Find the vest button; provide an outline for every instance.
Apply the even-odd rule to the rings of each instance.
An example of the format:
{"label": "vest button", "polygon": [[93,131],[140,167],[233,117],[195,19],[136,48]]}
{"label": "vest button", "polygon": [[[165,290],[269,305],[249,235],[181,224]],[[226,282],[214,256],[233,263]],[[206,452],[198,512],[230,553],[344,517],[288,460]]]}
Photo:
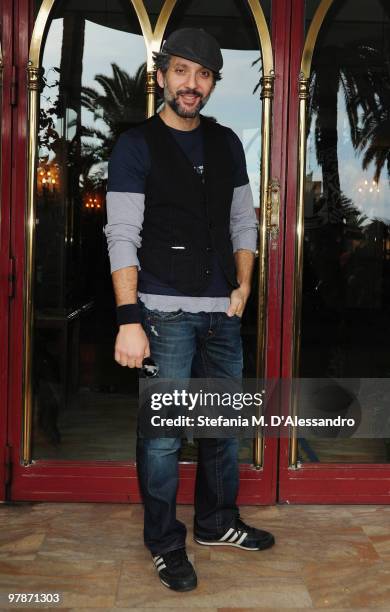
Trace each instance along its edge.
{"label": "vest button", "polygon": [[206,250],[207,252],[211,252],[212,250],[212,246],[211,248],[210,246],[206,248]]}
{"label": "vest button", "polygon": [[206,275],[210,275],[211,273],[211,272],[208,268],[205,272]]}

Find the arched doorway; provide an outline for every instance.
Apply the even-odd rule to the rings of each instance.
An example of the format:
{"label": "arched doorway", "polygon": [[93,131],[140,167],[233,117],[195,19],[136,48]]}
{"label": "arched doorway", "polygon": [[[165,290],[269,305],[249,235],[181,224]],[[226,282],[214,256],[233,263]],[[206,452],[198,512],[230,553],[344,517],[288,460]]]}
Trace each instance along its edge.
{"label": "arched doorway", "polygon": [[[2,154],[3,189],[2,214],[1,267],[10,282],[10,296],[2,296],[3,328],[10,338],[3,361],[10,374],[0,379],[7,395],[8,431],[0,442],[12,471],[10,499],[139,501],[134,462],[136,378],[120,369],[111,357],[115,328],[112,291],[105,243],[102,236],[106,168],[111,145],[122,130],[156,111],[157,104],[151,54],[169,30],[185,25],[202,25],[219,39],[225,58],[225,75],[206,111],[234,129],[243,141],[260,223],[260,248],[254,289],[243,326],[246,373],[289,382],[281,388],[281,407],[299,416],[303,409],[288,383],[295,377],[323,378],[335,393],[334,379],[355,379],[350,391],[358,398],[356,379],[387,380],[389,238],[386,213],[389,140],[386,119],[389,109],[387,64],[389,19],[387,3],[380,0],[223,0],[211,3],[203,0],[119,0],[104,2],[38,0],[33,2],[2,3],[14,49],[13,58],[3,40],[4,68]],[[307,437],[287,428],[288,436],[260,438],[241,447],[241,502],[388,503],[389,457],[385,427],[376,439],[326,439],[324,435]],[[191,502],[195,467],[193,447],[187,446],[182,458],[179,502]],[[18,81],[13,104],[9,86]]]}
{"label": "arched doorway", "polygon": [[[383,424],[387,417],[388,337],[389,322],[388,209],[388,156],[390,140],[387,124],[390,85],[387,66],[389,54],[387,36],[390,26],[389,10],[386,2],[359,2],[323,0],[306,4],[305,29],[302,33],[303,49],[295,69],[299,77],[299,93],[292,105],[297,117],[298,150],[297,179],[291,182],[291,190],[298,194],[296,208],[291,208],[287,219],[296,229],[287,237],[286,284],[291,273],[291,284],[285,287],[285,314],[292,324],[285,327],[285,345],[292,348],[290,356],[284,359],[283,374],[307,380],[313,388],[312,393],[327,399],[326,416],[341,414],[351,417],[356,423],[351,435],[339,436],[333,431],[307,439],[294,432],[289,441],[282,441],[282,452],[289,461],[281,473],[281,499],[308,501],[332,499],[347,503],[385,500],[389,471],[389,432]],[[290,409],[299,417],[304,407],[298,396],[291,396]]]}
{"label": "arched doorway", "polygon": [[[211,11],[209,2],[133,2],[97,3],[45,0],[35,6],[28,65],[28,181],[25,238],[23,336],[21,394],[23,410],[15,425],[21,440],[22,465],[15,471],[14,496],[36,495],[36,484],[50,483],[40,476],[59,477],[77,472],[83,478],[83,494],[66,478],[62,481],[63,495],[77,498],[81,493],[88,499],[138,499],[134,460],[138,384],[134,372],[124,371],[113,360],[112,351],[115,334],[114,304],[103,230],[107,163],[113,144],[121,132],[153,113],[157,104],[151,51],[158,49],[166,32],[191,23],[201,24],[219,39],[226,61],[226,76],[219,85],[209,112],[236,129],[244,144],[257,212],[265,239],[267,231],[266,202],[268,185],[273,75],[273,57],[269,32],[270,2],[216,2]],[[267,239],[260,243],[256,288],[243,329],[248,376],[258,376],[264,367],[266,345]],[[241,444],[242,496],[250,502],[272,494],[273,462],[267,461],[262,437]],[[193,447],[188,444],[183,454],[181,500],[191,500],[195,465]],[[112,493],[102,492],[109,475],[119,474],[119,489]],[[95,474],[92,484],[86,484],[89,474]],[[241,84],[238,90],[234,84],[240,78]]]}

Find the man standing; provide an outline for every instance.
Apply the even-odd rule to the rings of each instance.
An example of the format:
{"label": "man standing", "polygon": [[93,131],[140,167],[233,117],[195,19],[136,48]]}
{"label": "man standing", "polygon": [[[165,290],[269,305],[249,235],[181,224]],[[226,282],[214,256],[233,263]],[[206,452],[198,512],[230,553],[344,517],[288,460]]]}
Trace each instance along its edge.
{"label": "man standing", "polygon": [[[223,61],[218,42],[203,30],[186,28],[171,33],[160,53],[155,54],[158,84],[164,93],[164,106],[160,113],[121,136],[110,158],[107,201],[108,223],[105,228],[108,244],[119,328],[115,346],[115,360],[124,367],[141,368],[143,359],[151,355],[159,366],[161,378],[241,378],[242,371],[241,319],[249,294],[257,237],[257,225],[241,142],[233,131],[199,115],[219,80]],[[186,526],[176,519],[176,495],[178,484],[178,455],[182,440],[175,438],[148,439],[139,437],[137,447],[137,468],[145,508],[144,537],[163,585],[178,591],[192,590],[197,584],[196,573],[185,552]],[[236,500],[239,482],[237,439],[200,439],[199,444],[195,499],[194,536],[197,543],[205,545],[230,545],[253,552],[273,546],[274,539],[270,533],[247,526],[240,518]]]}

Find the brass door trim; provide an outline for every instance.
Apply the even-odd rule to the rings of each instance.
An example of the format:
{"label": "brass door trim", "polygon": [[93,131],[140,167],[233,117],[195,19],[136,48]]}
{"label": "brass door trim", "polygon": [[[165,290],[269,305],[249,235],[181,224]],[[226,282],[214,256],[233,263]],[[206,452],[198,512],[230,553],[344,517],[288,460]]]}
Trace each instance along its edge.
{"label": "brass door trim", "polygon": [[[147,85],[146,89],[147,99],[147,117],[153,116],[155,109],[155,96],[156,90],[155,73],[152,53],[160,49],[164,33],[169,19],[178,0],[165,0],[153,32],[147,12],[143,0],[128,0],[133,7],[139,22],[146,48],[147,78]],[[41,56],[43,38],[56,0],[43,0],[35,22],[31,40],[29,56],[29,66],[39,68]]]}
{"label": "brass door trim", "polygon": [[[295,256],[293,290],[293,309],[292,378],[296,379],[299,375],[301,332],[302,289],[303,273],[304,225],[304,202],[306,167],[306,141],[307,119],[307,101],[309,94],[309,81],[314,50],[321,27],[334,0],[322,0],[315,13],[309,28],[303,49],[299,79],[299,107],[298,130],[298,170],[297,193],[296,228]],[[291,431],[289,454],[289,468],[297,469],[298,453],[298,443],[295,427]],[[291,415],[298,414],[298,401],[297,394],[293,392],[291,399]]]}
{"label": "brass door trim", "polygon": [[33,291],[33,266],[35,255],[35,219],[36,215],[35,206],[36,174],[37,143],[36,136],[38,124],[40,77],[41,69],[29,65],[28,70],[28,123],[29,135],[28,139],[27,190],[27,205],[25,215],[25,256],[23,318],[24,322],[24,339],[22,387],[23,391],[23,441],[22,458],[25,465],[29,464],[31,459],[32,397],[32,362],[33,340],[33,306],[34,302]]}
{"label": "brass door trim", "polygon": [[55,0],[43,0],[35,22],[31,40],[27,70],[28,106],[27,179],[27,202],[25,214],[25,266],[24,270],[23,335],[23,349],[22,396],[23,415],[22,422],[23,426],[22,435],[22,460],[24,465],[31,464],[31,443],[33,402],[32,391],[32,363],[33,341],[33,308],[34,304],[33,287],[33,271],[35,247],[35,232],[36,204],[35,198],[36,182],[37,138],[39,103],[39,95],[41,84],[41,71],[40,66],[42,42]]}
{"label": "brass door trim", "polygon": [[147,59],[147,83],[146,87],[147,101],[147,117],[151,117],[155,112],[155,105],[156,83],[155,70],[153,58],[153,53],[159,51],[162,43],[164,33],[169,19],[174,9],[177,0],[165,0],[164,4],[158,17],[156,25],[153,31],[151,25],[143,0],[129,0],[134,8],[138,18],[146,47]]}
{"label": "brass door trim", "polygon": [[269,76],[273,74],[274,68],[273,53],[270,33],[266,19],[261,5],[259,0],[247,0],[249,7],[251,10],[256,26],[260,42],[263,67],[263,73],[265,76]]}
{"label": "brass door trim", "polygon": [[[128,0],[134,9],[138,19],[145,42],[147,53],[147,70],[153,70],[153,59],[152,55],[154,51],[158,51],[161,45],[163,35],[168,21],[175,6],[177,0],[166,0],[159,15],[154,32],[152,29],[146,9],[142,0]],[[43,0],[35,22],[31,40],[29,56],[30,65],[39,68],[42,43],[47,26],[56,0]]]}
{"label": "brass door trim", "polygon": [[151,25],[143,0],[130,0],[130,1],[134,8],[138,18],[144,39],[147,51],[147,70],[150,71],[154,69],[153,52],[159,51],[167,24],[175,6],[177,0],[165,0],[164,4],[161,10],[156,23],[155,29],[153,31]]}
{"label": "brass door trim", "polygon": [[[257,379],[264,379],[265,373],[266,341],[266,314],[268,290],[268,237],[267,206],[269,182],[272,110],[272,104],[274,92],[274,70],[273,53],[270,32],[259,0],[246,0],[252,13],[259,38],[263,69],[263,76],[261,80],[262,120],[261,126],[262,134],[261,160],[259,228],[259,248],[258,253],[259,263],[258,282],[259,290],[258,294],[256,375]],[[254,441],[253,457],[254,465],[258,470],[263,466],[264,447],[264,438],[258,434]]]}
{"label": "brass door trim", "polygon": [[147,51],[147,69],[150,69],[150,63],[151,51],[149,47],[150,46],[150,42],[153,38],[153,33],[147,11],[142,0],[130,0],[130,4],[132,4],[137,16],[141,29],[145,43]]}
{"label": "brass door trim", "polygon": [[318,35],[328,12],[335,0],[322,0],[315,13],[307,34],[301,60],[301,73],[305,79],[309,79],[311,70],[311,67],[314,50]]}
{"label": "brass door trim", "polygon": [[29,55],[29,65],[38,69],[40,65],[42,43],[52,10],[56,0],[43,0],[35,21],[31,39]]}

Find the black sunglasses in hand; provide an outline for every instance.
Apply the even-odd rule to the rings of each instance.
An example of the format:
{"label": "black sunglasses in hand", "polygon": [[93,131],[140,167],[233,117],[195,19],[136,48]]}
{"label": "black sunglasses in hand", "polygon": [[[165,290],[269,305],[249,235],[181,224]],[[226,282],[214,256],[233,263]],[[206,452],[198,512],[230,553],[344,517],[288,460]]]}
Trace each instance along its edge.
{"label": "black sunglasses in hand", "polygon": [[145,359],[144,357],[142,364],[142,368],[140,369],[140,373],[145,377],[149,378],[156,377],[159,371],[159,367],[154,361],[151,357],[146,357]]}

